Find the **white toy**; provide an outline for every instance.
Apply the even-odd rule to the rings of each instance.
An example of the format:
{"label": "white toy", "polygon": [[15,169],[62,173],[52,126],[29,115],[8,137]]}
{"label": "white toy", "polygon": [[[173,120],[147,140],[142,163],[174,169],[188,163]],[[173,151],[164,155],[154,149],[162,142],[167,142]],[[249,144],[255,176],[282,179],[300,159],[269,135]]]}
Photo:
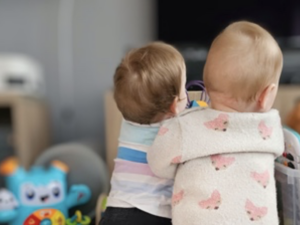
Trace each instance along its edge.
{"label": "white toy", "polygon": [[43,76],[41,67],[36,61],[31,58],[24,55],[18,54],[0,54],[0,93],[5,92],[21,94],[26,95],[44,95],[45,91],[44,77]]}
{"label": "white toy", "polygon": [[13,210],[18,207],[18,203],[16,199],[12,193],[6,189],[0,189],[0,211],[3,210]]}

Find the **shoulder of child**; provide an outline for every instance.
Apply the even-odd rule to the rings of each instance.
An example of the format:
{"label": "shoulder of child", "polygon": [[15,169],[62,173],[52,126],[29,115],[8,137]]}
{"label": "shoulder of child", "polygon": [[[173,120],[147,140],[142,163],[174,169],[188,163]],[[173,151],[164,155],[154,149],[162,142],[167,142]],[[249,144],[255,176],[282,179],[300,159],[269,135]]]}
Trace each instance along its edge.
{"label": "shoulder of child", "polygon": [[201,112],[207,108],[205,107],[193,107],[195,108],[190,108],[183,111],[179,114],[178,113],[178,117],[185,118],[196,115],[200,114],[198,113]]}
{"label": "shoulder of child", "polygon": [[173,124],[178,124],[180,120],[180,123],[183,122],[187,121],[192,120],[195,118],[199,118],[203,112],[204,112],[206,108],[198,107],[197,108],[193,108],[187,109],[183,111],[176,116],[170,119],[168,119],[162,122],[162,125],[166,127],[171,126],[175,125]]}

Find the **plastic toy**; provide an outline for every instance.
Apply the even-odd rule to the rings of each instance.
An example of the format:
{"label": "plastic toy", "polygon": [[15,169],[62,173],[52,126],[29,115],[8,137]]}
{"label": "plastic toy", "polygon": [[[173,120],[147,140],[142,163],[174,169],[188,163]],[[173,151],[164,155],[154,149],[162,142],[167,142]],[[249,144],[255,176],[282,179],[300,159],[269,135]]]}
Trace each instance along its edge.
{"label": "plastic toy", "polygon": [[98,198],[96,210],[96,224],[99,224],[100,221],[103,216],[107,206],[107,195],[104,193],[102,193]]}
{"label": "plastic toy", "polygon": [[36,61],[28,56],[20,54],[10,53],[5,54],[0,54],[0,92],[11,92],[24,95],[34,95],[43,96],[45,92],[45,86],[44,77],[41,65]]}
{"label": "plastic toy", "polygon": [[298,133],[294,130],[288,127],[283,127],[283,131],[285,143],[285,150],[282,156],[278,157],[275,161],[286,166],[290,168],[299,170],[300,168],[300,134]]}
{"label": "plastic toy", "polygon": [[28,171],[25,170],[18,165],[17,160],[13,158],[9,158],[0,165],[0,171],[5,177],[6,185],[9,191],[3,189],[0,193],[0,198],[6,198],[11,195],[16,200],[9,201],[6,203],[2,202],[0,205],[0,223],[9,223],[9,225],[65,225],[66,219],[68,216],[68,209],[78,205],[86,203],[90,199],[91,193],[89,188],[85,185],[72,185],[67,192],[67,177],[68,167],[63,163],[59,161],[53,161],[48,169],[41,167],[32,167],[32,169]]}
{"label": "plastic toy", "polygon": [[91,219],[87,216],[82,216],[81,212],[80,211],[76,211],[74,216],[66,221],[66,225],[89,225],[91,221]]}
{"label": "plastic toy", "polygon": [[34,165],[43,167],[50,164],[54,160],[60,160],[64,162],[68,167],[70,172],[68,174],[68,186],[71,186],[75,184],[84,184],[88,186],[91,191],[91,199],[85,205],[76,206],[75,210],[73,209],[68,212],[74,214],[77,209],[84,214],[91,215],[97,215],[99,214],[96,208],[98,197],[103,193],[107,193],[109,189],[109,176],[107,167],[102,157],[97,154],[98,145],[91,142],[86,142],[84,143],[68,143],[57,145],[51,147],[45,151],[35,160]]}
{"label": "plastic toy", "polygon": [[28,217],[27,218],[24,223],[24,225],[64,225],[65,223],[65,217],[59,210],[53,209],[41,209],[36,211]]}
{"label": "plastic toy", "polygon": [[190,102],[190,107],[189,105],[190,108],[197,107],[207,107],[208,106],[206,102],[204,101],[196,101],[194,100]]}
{"label": "plastic toy", "polygon": [[12,210],[18,207],[18,203],[13,194],[9,191],[5,189],[0,189],[0,210],[4,210],[9,209],[7,210]]}
{"label": "plastic toy", "polygon": [[208,104],[210,100],[205,88],[203,81],[199,80],[191,80],[186,86],[186,90],[189,90],[189,88],[194,87],[198,87],[202,90],[200,98],[200,100],[191,100],[190,101],[189,96],[187,92],[188,101],[187,104],[187,108],[200,107],[208,107]]}
{"label": "plastic toy", "polygon": [[103,199],[101,206],[101,216],[103,216],[107,206],[107,197],[106,195]]}

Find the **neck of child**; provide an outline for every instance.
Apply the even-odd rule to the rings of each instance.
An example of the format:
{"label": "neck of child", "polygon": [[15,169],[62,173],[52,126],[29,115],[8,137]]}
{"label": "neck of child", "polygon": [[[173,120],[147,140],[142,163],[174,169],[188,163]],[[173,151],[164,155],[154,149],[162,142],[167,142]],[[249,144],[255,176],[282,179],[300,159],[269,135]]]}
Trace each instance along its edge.
{"label": "neck of child", "polygon": [[211,101],[211,108],[219,111],[228,112],[238,112],[238,110],[230,106],[222,104],[216,103],[218,102]]}
{"label": "neck of child", "polygon": [[219,111],[228,112],[257,112],[259,111],[256,106],[255,102],[251,102],[239,101],[233,98],[228,97],[223,95],[215,94],[217,95],[212,95],[210,96],[211,104],[210,103],[211,108]]}
{"label": "neck of child", "polygon": [[163,121],[171,118],[175,116],[171,113],[167,113],[165,114],[159,114],[154,117],[151,121],[151,124],[158,123],[162,122]]}

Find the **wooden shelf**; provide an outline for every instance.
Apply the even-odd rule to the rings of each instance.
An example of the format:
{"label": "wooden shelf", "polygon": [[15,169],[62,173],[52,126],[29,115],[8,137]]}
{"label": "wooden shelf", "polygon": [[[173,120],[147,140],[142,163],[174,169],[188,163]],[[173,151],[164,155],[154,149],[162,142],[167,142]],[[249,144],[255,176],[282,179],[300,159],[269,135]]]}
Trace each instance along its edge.
{"label": "wooden shelf", "polygon": [[50,141],[49,118],[47,106],[43,100],[38,98],[22,96],[14,94],[0,94],[0,109],[9,109],[11,115],[12,141],[13,148],[15,152],[14,153],[18,158],[21,165],[28,169],[32,164],[36,157],[44,150],[49,146]]}

